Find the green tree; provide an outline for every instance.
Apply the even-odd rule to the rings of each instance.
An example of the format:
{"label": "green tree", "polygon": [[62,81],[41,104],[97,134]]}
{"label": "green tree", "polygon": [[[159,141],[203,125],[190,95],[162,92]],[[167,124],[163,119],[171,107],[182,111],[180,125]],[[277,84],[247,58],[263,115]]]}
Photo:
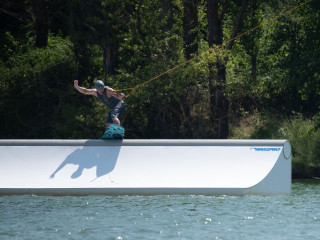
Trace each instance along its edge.
{"label": "green tree", "polygon": [[[210,117],[213,130],[212,137],[220,139],[228,138],[229,130],[229,123],[228,119],[229,113],[229,102],[226,96],[226,56],[220,56],[216,53],[216,60],[209,64],[209,70],[210,72],[208,82],[209,80],[210,108]],[[224,33],[223,35],[224,25],[224,17],[231,1],[227,1],[223,4],[219,4],[219,0],[209,0],[207,5],[208,11],[207,15],[208,19],[208,27],[209,31],[208,38],[209,47],[219,46],[223,43]],[[242,16],[248,4],[248,0],[243,0],[237,15],[234,21],[233,28],[230,39],[233,39],[237,35]],[[231,50],[234,41],[228,43],[227,49]]]}

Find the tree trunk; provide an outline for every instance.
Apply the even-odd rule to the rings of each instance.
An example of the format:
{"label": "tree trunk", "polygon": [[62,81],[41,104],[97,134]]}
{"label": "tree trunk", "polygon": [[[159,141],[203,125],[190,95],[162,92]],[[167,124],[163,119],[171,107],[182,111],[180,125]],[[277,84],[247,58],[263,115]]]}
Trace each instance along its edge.
{"label": "tree trunk", "polygon": [[[242,17],[244,12],[248,5],[249,0],[243,0],[241,7],[238,14],[235,22],[233,27],[233,31],[231,36],[230,39],[234,39],[237,35],[241,20]],[[230,41],[228,44],[227,49],[230,50],[231,50],[232,47],[234,43],[234,41]]]}
{"label": "tree trunk", "polygon": [[117,44],[113,43],[112,39],[114,36],[113,27],[111,22],[107,22],[109,23],[105,23],[104,29],[106,29],[106,32],[102,35],[103,41],[102,47],[103,49],[103,61],[105,72],[105,79],[107,82],[107,76],[111,76],[115,74],[115,71],[117,63],[117,48],[118,50]]}
{"label": "tree trunk", "polygon": [[104,65],[106,77],[108,76],[112,76],[113,75],[115,70],[116,60],[115,54],[112,46],[110,44],[103,49],[103,55]]}
{"label": "tree trunk", "polygon": [[67,19],[67,23],[69,28],[68,30],[70,35],[70,39],[73,44],[73,50],[75,58],[76,64],[75,79],[77,79],[81,82],[85,80],[90,74],[90,64],[89,60],[90,58],[88,48],[87,36],[83,30],[83,25],[84,19],[82,18],[83,14],[82,13],[85,7],[81,1],[78,5],[71,1],[67,1],[68,6],[69,10],[69,16]]}
{"label": "tree trunk", "polygon": [[36,35],[36,39],[35,44],[36,47],[46,47],[48,43],[49,23],[48,12],[45,0],[31,0],[31,11],[33,20],[33,24]]}
{"label": "tree trunk", "polygon": [[[222,58],[217,57],[214,63],[209,64],[209,82],[210,104],[210,118],[212,125],[212,137],[219,139],[224,139],[228,138],[229,132],[228,120],[229,108],[229,102],[226,96],[226,64],[227,58],[220,59]],[[208,39],[209,47],[211,48],[215,45],[221,45],[223,40],[223,18],[226,11],[228,7],[230,0],[225,2],[219,15],[219,0],[208,0],[207,9],[208,26],[209,30],[209,35]],[[234,24],[232,33],[231,38],[232,39],[237,35],[241,19],[246,8],[249,0],[243,0],[242,4]],[[231,50],[234,41],[230,41],[227,47],[228,50]]]}
{"label": "tree trunk", "polygon": [[[184,0],[183,3],[184,8],[183,23],[183,36],[184,42],[185,58],[189,60],[194,55],[198,53],[198,9],[199,0]],[[183,119],[182,121],[186,130],[185,135],[188,138],[193,138],[194,135],[193,130],[192,119],[190,110],[190,106],[188,104],[188,99],[189,94],[185,94],[180,97],[180,106]],[[186,91],[187,93],[191,84],[188,86],[186,86]]]}
{"label": "tree trunk", "polygon": [[[217,58],[216,62],[209,64],[209,77],[210,109],[210,118],[212,126],[212,133],[211,137],[218,139],[224,139],[228,138],[229,131],[228,124],[228,117],[229,103],[225,95],[226,89],[226,69],[224,60],[219,59]],[[219,15],[218,8],[218,0],[208,0],[208,13],[207,13],[209,33],[209,37],[208,40],[210,49],[215,45],[219,45],[222,44],[223,35],[222,26],[222,20]]]}
{"label": "tree trunk", "polygon": [[184,0],[183,3],[184,7],[183,26],[183,36],[185,47],[185,55],[186,59],[190,59],[192,55],[196,54],[198,51],[198,33],[197,29],[198,23],[198,11],[197,6],[199,1],[197,0]]}

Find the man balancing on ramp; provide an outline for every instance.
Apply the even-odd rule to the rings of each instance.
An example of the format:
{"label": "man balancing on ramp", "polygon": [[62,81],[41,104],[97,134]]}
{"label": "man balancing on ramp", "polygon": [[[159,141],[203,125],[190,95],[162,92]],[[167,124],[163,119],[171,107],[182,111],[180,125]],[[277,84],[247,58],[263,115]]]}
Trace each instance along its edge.
{"label": "man balancing on ramp", "polygon": [[122,93],[118,93],[110,87],[104,85],[103,81],[99,80],[95,81],[95,89],[87,89],[83,87],[79,87],[78,80],[74,80],[74,87],[81,93],[87,95],[93,95],[101,102],[105,105],[111,109],[107,117],[106,123],[107,129],[102,138],[105,139],[122,139],[124,136],[124,128],[120,126],[121,124],[119,118],[123,112],[126,105],[122,99],[126,96]]}

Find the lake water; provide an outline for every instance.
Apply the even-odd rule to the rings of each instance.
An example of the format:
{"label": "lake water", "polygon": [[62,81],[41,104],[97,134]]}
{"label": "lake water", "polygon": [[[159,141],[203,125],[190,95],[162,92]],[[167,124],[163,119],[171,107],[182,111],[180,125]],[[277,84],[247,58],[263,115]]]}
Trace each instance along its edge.
{"label": "lake water", "polygon": [[238,239],[259,239],[263,240],[270,239],[274,240],[279,239],[320,239],[320,181],[293,181],[291,195],[269,196],[199,196],[189,195],[183,196],[177,195],[163,196],[120,196],[116,197],[106,196],[38,196],[31,195],[15,196],[0,196],[0,239],[153,239]]}

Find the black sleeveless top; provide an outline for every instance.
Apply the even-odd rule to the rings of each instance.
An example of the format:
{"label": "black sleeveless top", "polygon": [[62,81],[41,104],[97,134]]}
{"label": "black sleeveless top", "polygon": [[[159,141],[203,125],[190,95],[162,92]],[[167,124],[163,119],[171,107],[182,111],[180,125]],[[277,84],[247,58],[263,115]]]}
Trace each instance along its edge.
{"label": "black sleeveless top", "polygon": [[116,106],[120,101],[123,101],[121,100],[120,100],[112,96],[109,99],[107,96],[107,91],[105,86],[103,93],[103,95],[99,95],[101,94],[97,91],[97,99],[105,105],[110,108],[112,108]]}

